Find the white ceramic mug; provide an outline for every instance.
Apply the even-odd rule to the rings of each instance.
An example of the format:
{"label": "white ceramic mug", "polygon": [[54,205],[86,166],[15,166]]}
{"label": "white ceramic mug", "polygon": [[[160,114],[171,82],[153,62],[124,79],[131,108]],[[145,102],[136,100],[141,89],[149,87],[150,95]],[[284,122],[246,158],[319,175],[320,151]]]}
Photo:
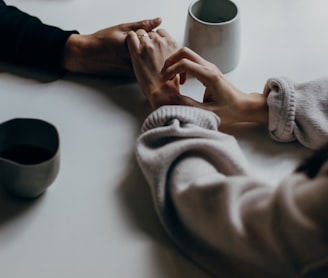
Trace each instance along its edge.
{"label": "white ceramic mug", "polygon": [[240,33],[239,10],[234,2],[227,0],[195,0],[189,6],[186,25],[184,45],[188,47],[210,62],[214,64],[224,73],[231,71],[238,65],[240,54]]}

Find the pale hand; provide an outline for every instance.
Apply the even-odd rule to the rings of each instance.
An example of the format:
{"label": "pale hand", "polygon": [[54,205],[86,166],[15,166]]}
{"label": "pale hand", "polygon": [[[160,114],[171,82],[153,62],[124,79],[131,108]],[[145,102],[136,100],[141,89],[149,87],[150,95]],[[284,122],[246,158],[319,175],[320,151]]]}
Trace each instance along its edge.
{"label": "pale hand", "polygon": [[266,123],[268,115],[266,101],[265,97],[261,94],[257,93],[246,94],[237,88],[227,80],[220,70],[213,64],[207,61],[188,48],[184,47],[169,57],[166,61],[161,73],[163,82],[176,78],[177,75],[180,75],[180,84],[185,83],[187,74],[196,78],[205,86],[205,90],[203,99],[203,103],[193,101],[191,105],[211,111],[217,114],[221,119],[221,124],[230,124],[240,122],[255,122]]}

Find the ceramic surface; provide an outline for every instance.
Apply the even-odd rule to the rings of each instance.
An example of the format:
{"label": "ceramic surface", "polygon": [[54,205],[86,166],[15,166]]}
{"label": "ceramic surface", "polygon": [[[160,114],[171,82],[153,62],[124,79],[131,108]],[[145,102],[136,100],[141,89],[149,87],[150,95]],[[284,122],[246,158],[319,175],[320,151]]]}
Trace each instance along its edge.
{"label": "ceramic surface", "polygon": [[53,182],[58,174],[60,161],[59,140],[58,132],[55,126],[45,121],[37,119],[17,118],[5,122],[0,125],[0,183],[6,190],[16,196],[26,198],[35,198],[44,192]]}
{"label": "ceramic surface", "polygon": [[238,7],[233,2],[226,0],[196,0],[190,4],[186,24],[185,39],[184,44],[193,50],[207,60],[213,63],[224,73],[232,71],[238,65],[240,54],[240,27]]}

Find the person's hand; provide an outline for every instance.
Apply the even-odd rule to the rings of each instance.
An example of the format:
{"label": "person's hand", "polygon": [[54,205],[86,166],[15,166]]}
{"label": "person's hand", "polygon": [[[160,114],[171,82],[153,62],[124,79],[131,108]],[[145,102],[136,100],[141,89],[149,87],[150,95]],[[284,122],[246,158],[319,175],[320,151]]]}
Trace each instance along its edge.
{"label": "person's hand", "polygon": [[238,89],[226,79],[220,70],[213,64],[207,61],[188,48],[184,47],[169,57],[166,61],[161,73],[163,82],[175,79],[177,75],[180,75],[180,84],[185,83],[187,74],[196,78],[205,86],[205,90],[203,99],[203,103],[192,102],[194,106],[209,110],[215,113],[221,118],[222,124],[229,124],[237,122],[267,122],[267,107],[265,97],[261,94],[257,93],[247,94]]}
{"label": "person's hand", "polygon": [[155,109],[163,105],[168,105],[179,104],[188,105],[192,100],[186,97],[180,95],[179,88],[179,77],[178,75],[163,82],[161,78],[160,72],[164,65],[165,60],[177,50],[176,42],[171,37],[163,28],[156,31],[147,33],[146,30],[141,29],[134,32],[129,32],[127,40],[132,63],[137,80],[141,89],[151,105],[152,109]]}
{"label": "person's hand", "polygon": [[148,32],[159,26],[161,22],[161,18],[155,18],[155,19],[117,25],[112,27],[101,30],[92,34],[86,35],[73,34],[69,38],[65,46],[62,63],[64,68],[70,72],[103,75],[120,76],[131,77],[134,75],[129,54],[126,43],[126,39],[128,32],[143,29]]}

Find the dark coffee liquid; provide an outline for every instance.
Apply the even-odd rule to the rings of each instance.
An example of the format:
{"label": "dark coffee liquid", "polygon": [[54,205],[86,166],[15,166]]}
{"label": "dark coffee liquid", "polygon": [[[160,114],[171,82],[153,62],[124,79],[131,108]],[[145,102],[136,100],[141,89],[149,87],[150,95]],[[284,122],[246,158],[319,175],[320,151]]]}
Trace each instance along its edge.
{"label": "dark coffee liquid", "polygon": [[13,146],[12,148],[4,150],[5,151],[0,152],[0,157],[9,160],[13,161],[17,163],[26,164],[34,164],[43,162],[49,159],[53,156],[53,152],[41,147],[30,145],[16,145],[18,146]]}

